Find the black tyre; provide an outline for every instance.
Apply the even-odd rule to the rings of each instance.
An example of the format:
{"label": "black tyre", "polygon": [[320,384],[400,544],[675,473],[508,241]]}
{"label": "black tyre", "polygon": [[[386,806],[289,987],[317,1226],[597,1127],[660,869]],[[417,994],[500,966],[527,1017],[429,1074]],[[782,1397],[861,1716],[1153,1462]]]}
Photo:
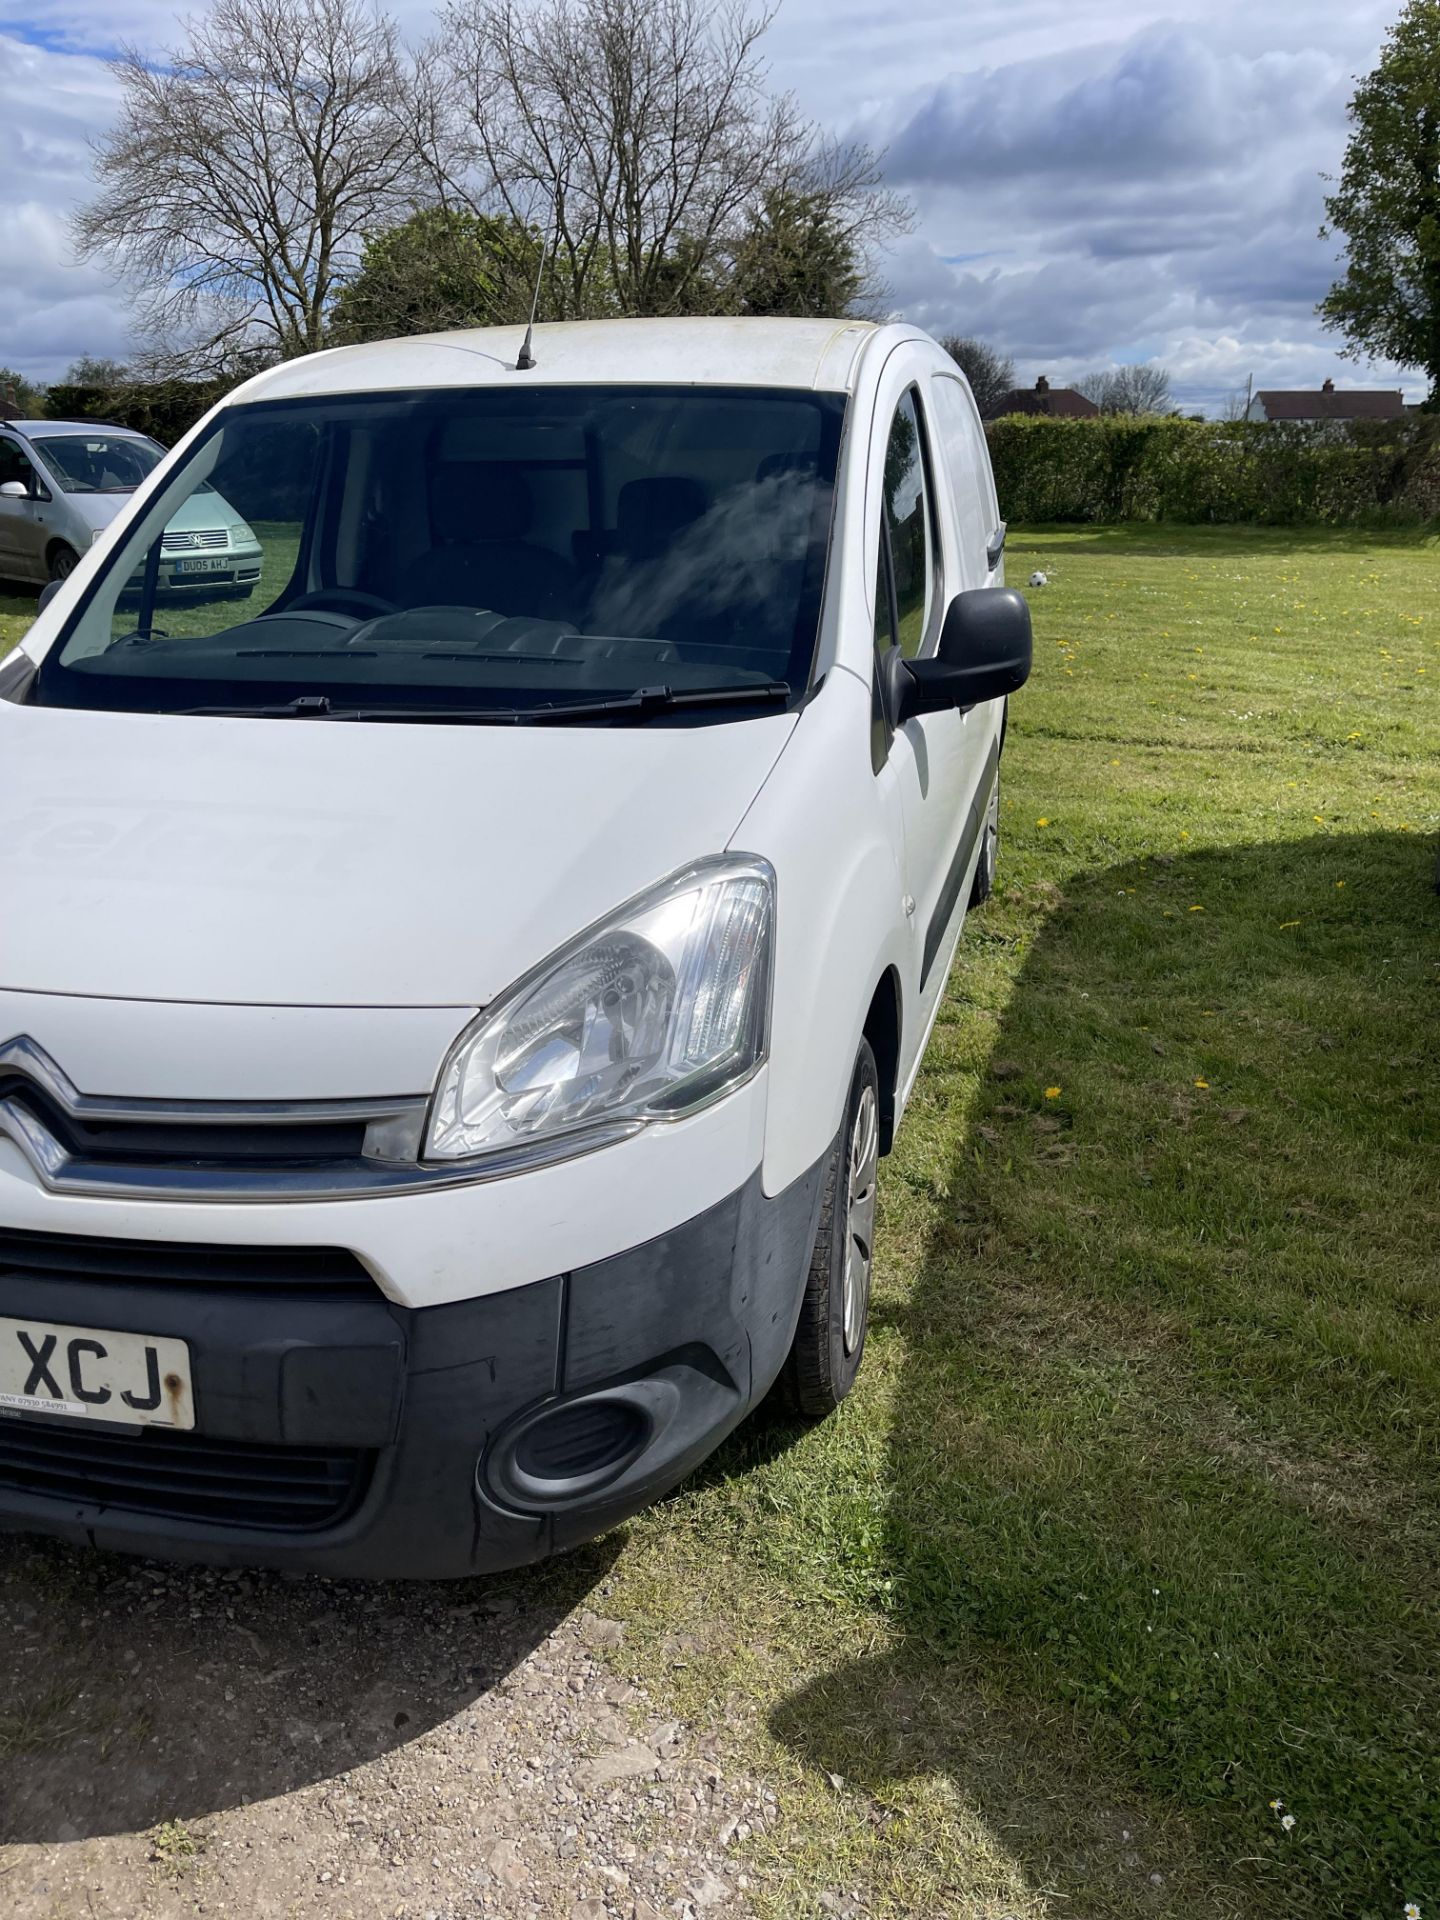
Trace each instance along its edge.
{"label": "black tyre", "polygon": [[56,543],[51,549],[49,555],[49,577],[52,582],[62,581],[68,577],[79,561],[79,554],[66,543]]}
{"label": "black tyre", "polygon": [[850,1391],[861,1361],[867,1329],[873,1254],[879,1139],[879,1085],[875,1057],[868,1041],[862,1040],[852,1077],[843,1126],[826,1171],[819,1225],[794,1342],[784,1376],[785,1397],[792,1409],[811,1421],[830,1415]]}
{"label": "black tyre", "polygon": [[981,851],[973,882],[970,903],[972,907],[981,905],[991,897],[994,887],[998,862],[999,813],[1000,783],[998,770],[982,830]]}

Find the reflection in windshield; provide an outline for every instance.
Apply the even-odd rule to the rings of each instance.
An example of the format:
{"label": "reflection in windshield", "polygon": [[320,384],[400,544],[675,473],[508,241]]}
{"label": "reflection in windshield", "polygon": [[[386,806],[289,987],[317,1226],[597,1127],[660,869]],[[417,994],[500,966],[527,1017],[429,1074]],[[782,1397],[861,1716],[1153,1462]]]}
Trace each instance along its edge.
{"label": "reflection in windshield", "polygon": [[36,442],[37,450],[66,493],[122,493],[134,491],[163,457],[163,450],[153,442],[137,437],[108,437],[101,435],[45,436]]}
{"label": "reflection in windshield", "polygon": [[[844,404],[843,395],[768,389],[551,386],[540,384],[256,403],[225,412],[117,554],[42,670],[39,697],[50,703],[125,706],[144,710],[265,709],[321,698],[334,710],[453,706],[506,713],[619,700],[635,694],[753,687],[761,712],[779,687],[806,688],[816,639]],[[258,575],[249,605],[239,597],[233,552],[247,538]]]}

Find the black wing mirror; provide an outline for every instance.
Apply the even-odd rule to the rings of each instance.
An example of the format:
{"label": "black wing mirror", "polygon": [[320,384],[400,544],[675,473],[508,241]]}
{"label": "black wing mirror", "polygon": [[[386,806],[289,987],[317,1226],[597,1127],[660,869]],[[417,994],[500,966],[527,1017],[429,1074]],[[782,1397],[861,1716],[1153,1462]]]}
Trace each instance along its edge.
{"label": "black wing mirror", "polygon": [[43,612],[50,603],[56,596],[64,583],[59,578],[50,581],[42,588],[38,598],[37,612]]}
{"label": "black wing mirror", "polygon": [[1032,665],[1032,632],[1029,606],[1019,591],[1007,588],[982,588],[959,593],[948,608],[935,656],[905,661],[896,647],[885,662],[889,710],[897,726],[913,715],[954,708],[965,708],[1007,696],[1026,684]]}

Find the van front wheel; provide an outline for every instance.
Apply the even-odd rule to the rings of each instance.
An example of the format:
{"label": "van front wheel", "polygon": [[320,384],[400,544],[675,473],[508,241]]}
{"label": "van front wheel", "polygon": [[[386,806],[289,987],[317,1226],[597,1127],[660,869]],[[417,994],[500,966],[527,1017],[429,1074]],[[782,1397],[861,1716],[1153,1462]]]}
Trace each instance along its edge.
{"label": "van front wheel", "polygon": [[867,1331],[873,1257],[880,1128],[879,1080],[875,1057],[868,1040],[862,1039],[850,1086],[844,1124],[826,1170],[819,1224],[796,1333],[784,1376],[786,1397],[794,1410],[809,1420],[824,1419],[847,1396],[858,1372]]}

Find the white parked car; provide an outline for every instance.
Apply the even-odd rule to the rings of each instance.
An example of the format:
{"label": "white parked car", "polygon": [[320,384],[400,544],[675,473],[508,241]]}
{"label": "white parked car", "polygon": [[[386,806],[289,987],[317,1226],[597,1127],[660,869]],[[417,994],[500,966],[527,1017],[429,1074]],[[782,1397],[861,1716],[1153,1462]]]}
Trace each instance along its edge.
{"label": "white parked car", "polygon": [[[148,437],[131,430],[84,422],[13,421],[0,423],[0,580],[40,583],[63,580],[162,459],[165,450]],[[253,531],[215,489],[202,486],[176,511],[157,558],[155,586],[160,593],[220,592],[248,598],[262,575],[263,550]]]}
{"label": "white parked car", "polygon": [[[1031,664],[1027,605],[1001,584],[1003,537],[980,419],[952,360],[914,328],[841,322],[683,320],[568,324],[536,330],[533,368],[518,370],[519,330],[464,333],[338,350],[276,368],[239,389],[166,458],[45,606],[0,687],[0,1523],[147,1553],[364,1575],[458,1575],[526,1562],[597,1533],[677,1483],[779,1382],[800,1414],[821,1417],[850,1391],[866,1339],[878,1172],[914,1082],[967,908],[992,887],[1007,703]],[[168,532],[207,488],[268,525],[289,575],[267,606],[220,604],[169,635],[157,581]]]}

